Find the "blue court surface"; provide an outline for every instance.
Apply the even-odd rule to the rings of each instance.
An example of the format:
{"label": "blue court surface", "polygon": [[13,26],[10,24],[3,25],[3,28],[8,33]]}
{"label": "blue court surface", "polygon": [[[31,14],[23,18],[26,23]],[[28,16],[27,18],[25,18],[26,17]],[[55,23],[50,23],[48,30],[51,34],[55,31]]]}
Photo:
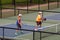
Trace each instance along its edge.
{"label": "blue court surface", "polygon": [[[15,35],[16,31],[15,29],[4,29],[4,38],[6,38],[6,39],[15,39],[17,37],[21,35],[21,36],[25,34],[31,33],[31,31],[23,31],[23,33],[20,32],[20,30],[18,31],[18,35]],[[26,25],[26,24],[24,24],[22,25],[22,29],[27,29],[27,30],[34,30],[35,27],[33,25]],[[9,25],[5,25],[4,27],[9,27],[9,28],[17,28],[17,25],[16,24],[9,24]],[[0,28],[0,37],[3,37],[3,28]],[[50,27],[50,26],[41,27],[42,28],[38,27],[38,31],[40,31],[40,29],[46,29],[47,28]],[[52,26],[52,25],[51,26]]]}
{"label": "blue court surface", "polygon": [[[11,29],[4,29],[4,33],[4,37],[8,39],[13,39],[17,37],[18,36],[23,35],[28,33],[32,33],[28,31],[23,31],[23,33],[19,33],[21,32],[19,30],[18,35],[15,35],[16,31],[17,30]],[[34,28],[34,26],[26,25],[22,25],[22,29],[33,30]],[[17,28],[16,24],[8,24],[10,25],[6,25],[3,27],[15,28]],[[3,29],[1,27],[0,30],[0,37],[3,37]]]}
{"label": "blue court surface", "polygon": [[45,17],[48,19],[55,20],[60,20],[60,14],[56,14],[54,15],[49,16]]}

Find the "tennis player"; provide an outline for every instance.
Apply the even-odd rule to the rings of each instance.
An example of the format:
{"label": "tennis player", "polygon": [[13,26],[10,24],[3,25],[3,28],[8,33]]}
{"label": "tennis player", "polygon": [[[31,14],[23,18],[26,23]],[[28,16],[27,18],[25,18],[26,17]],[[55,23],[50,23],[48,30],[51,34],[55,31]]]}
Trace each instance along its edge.
{"label": "tennis player", "polygon": [[36,18],[36,25],[35,30],[38,30],[38,26],[42,27],[41,26],[42,22],[42,12],[38,12],[38,14]]}
{"label": "tennis player", "polygon": [[18,34],[18,29],[21,29],[22,23],[22,19],[21,21],[22,14],[19,14],[17,17],[17,23],[16,21],[17,26],[17,29],[15,34],[18,35],[17,32]]}
{"label": "tennis player", "polygon": [[36,18],[36,24],[37,24],[35,28],[35,30],[38,30],[38,26],[40,26],[40,29],[42,29],[41,26],[42,28],[41,24],[42,26],[42,21],[46,21],[46,18],[42,17],[42,12],[38,12],[38,14]]}

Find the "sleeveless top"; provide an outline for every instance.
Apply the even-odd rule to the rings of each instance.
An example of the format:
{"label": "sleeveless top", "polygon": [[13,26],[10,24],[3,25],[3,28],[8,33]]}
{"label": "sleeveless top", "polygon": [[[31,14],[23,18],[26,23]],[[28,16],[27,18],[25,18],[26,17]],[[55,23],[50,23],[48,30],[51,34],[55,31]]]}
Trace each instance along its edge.
{"label": "sleeveless top", "polygon": [[[16,24],[19,24],[21,21],[22,20],[18,20],[17,19]],[[19,21],[19,22],[18,23],[18,21]]]}

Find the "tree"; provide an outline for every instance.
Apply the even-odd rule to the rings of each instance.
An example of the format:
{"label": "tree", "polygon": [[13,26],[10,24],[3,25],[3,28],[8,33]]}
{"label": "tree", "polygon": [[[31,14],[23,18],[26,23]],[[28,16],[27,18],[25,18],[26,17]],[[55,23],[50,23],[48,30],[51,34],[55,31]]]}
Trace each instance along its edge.
{"label": "tree", "polygon": [[30,3],[32,3],[32,0],[29,0]]}

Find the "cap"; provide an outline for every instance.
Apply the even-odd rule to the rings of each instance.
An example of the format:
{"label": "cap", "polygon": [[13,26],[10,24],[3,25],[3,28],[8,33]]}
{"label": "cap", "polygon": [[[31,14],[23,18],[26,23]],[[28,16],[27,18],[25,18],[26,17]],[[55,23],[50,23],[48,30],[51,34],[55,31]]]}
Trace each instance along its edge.
{"label": "cap", "polygon": [[22,14],[17,15],[20,16],[22,16]]}
{"label": "cap", "polygon": [[37,13],[41,13],[43,12],[39,12]]}

